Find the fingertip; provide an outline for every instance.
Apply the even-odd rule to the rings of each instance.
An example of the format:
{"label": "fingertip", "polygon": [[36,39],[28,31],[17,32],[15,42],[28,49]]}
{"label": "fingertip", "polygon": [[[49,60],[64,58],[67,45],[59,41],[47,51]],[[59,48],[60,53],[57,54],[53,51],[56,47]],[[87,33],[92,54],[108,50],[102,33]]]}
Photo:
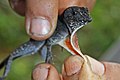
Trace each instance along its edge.
{"label": "fingertip", "polygon": [[79,72],[84,62],[83,58],[79,56],[75,55],[73,56],[71,56],[66,59],[64,63],[64,69],[63,67],[64,71],[62,71],[66,73],[66,75],[70,76]]}
{"label": "fingertip", "polygon": [[31,20],[29,16],[26,16],[26,29],[27,33],[32,39],[37,40],[44,40],[48,38],[53,34],[54,30],[54,29],[51,24],[49,20],[43,17],[39,16],[40,17],[36,17],[32,19]]}
{"label": "fingertip", "polygon": [[12,9],[18,14],[22,16],[25,16],[25,0],[9,0],[9,3]]}
{"label": "fingertip", "polygon": [[101,76],[104,74],[105,70],[105,66],[100,62],[93,58],[86,55],[85,55],[88,60],[89,64],[89,65],[91,68],[93,72],[94,73]]}
{"label": "fingertip", "polygon": [[48,74],[50,67],[50,65],[46,65],[40,64],[36,66],[32,73],[32,79],[35,80],[43,80],[47,79]]}
{"label": "fingertip", "polygon": [[104,74],[107,80],[119,80],[120,78],[119,73],[120,75],[120,64],[116,63],[108,62],[103,62],[103,63],[105,67],[105,73]]}
{"label": "fingertip", "polygon": [[68,57],[65,61],[62,68],[62,72],[63,80],[78,80],[79,78],[79,74],[81,71],[82,67],[84,63],[84,61],[82,57],[75,55]]}
{"label": "fingertip", "polygon": [[56,69],[55,70],[55,66],[54,68],[51,64],[38,64],[35,68],[32,73],[32,79],[35,80],[60,80],[60,77]]}
{"label": "fingertip", "polygon": [[93,8],[96,1],[97,0],[60,0],[59,3],[59,14],[62,14],[66,8],[73,6],[86,7],[90,10],[92,10],[92,8]]}
{"label": "fingertip", "polygon": [[86,5],[90,11],[92,10],[96,2],[96,0],[87,0],[87,4]]}
{"label": "fingertip", "polygon": [[26,0],[26,21],[25,25],[26,23],[26,28],[28,35],[32,38],[36,40],[44,40],[50,37],[53,33],[56,27],[58,14],[58,0],[39,0],[41,1],[37,0],[32,1],[34,0]]}

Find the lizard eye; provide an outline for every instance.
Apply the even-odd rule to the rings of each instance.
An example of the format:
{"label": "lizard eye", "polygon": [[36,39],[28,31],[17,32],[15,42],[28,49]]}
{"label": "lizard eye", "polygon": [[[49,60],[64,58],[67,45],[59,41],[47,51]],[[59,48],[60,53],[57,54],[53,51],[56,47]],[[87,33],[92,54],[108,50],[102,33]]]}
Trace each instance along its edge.
{"label": "lizard eye", "polygon": [[25,0],[9,0],[9,3],[12,9],[17,13],[22,16],[26,15],[25,14]]}

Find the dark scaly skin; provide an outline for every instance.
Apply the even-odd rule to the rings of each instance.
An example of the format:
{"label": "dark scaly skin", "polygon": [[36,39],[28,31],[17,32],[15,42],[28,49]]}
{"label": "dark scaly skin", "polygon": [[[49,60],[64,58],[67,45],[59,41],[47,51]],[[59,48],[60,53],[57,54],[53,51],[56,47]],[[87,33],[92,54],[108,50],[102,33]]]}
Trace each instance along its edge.
{"label": "dark scaly skin", "polygon": [[[4,79],[8,74],[9,73],[12,62],[14,60],[20,57],[34,54],[40,50],[42,54],[46,53],[46,58],[45,62],[48,63],[50,63],[52,59],[52,54],[51,50],[52,46],[57,44],[62,40],[68,38],[66,37],[70,37],[70,33],[71,35],[73,31],[77,28],[81,26],[83,26],[87,24],[87,23],[91,21],[91,17],[89,16],[88,9],[83,7],[79,7],[73,6],[74,7],[67,8],[61,16],[59,16],[56,29],[54,33],[51,37],[46,40],[42,41],[36,41],[31,39],[27,42],[26,42],[13,51],[0,65],[0,69],[2,69],[5,65],[5,70],[3,75],[0,79],[0,80],[4,80]],[[42,49],[45,48],[47,49]],[[43,51],[46,50],[48,51]]]}

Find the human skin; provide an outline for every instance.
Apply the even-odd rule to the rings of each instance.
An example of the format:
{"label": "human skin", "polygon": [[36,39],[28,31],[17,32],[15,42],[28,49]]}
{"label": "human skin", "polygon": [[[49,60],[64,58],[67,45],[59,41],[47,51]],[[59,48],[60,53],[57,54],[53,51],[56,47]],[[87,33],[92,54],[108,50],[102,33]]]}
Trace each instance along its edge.
{"label": "human skin", "polygon": [[53,65],[49,64],[38,64],[33,71],[33,72],[32,76],[33,80],[119,80],[120,78],[119,73],[120,75],[120,64],[108,62],[100,62],[88,56],[89,57],[87,65],[85,65],[85,62],[82,57],[75,55],[77,56],[71,56],[66,59],[63,65],[62,70],[62,74],[59,74]]}
{"label": "human skin", "polygon": [[[29,36],[34,39],[37,40],[44,40],[50,37],[53,33],[55,29],[57,23],[57,19],[58,15],[62,14],[62,13],[67,7],[74,6],[83,6],[88,7],[89,10],[92,10],[93,6],[94,6],[95,0],[9,0],[11,6],[14,11],[23,16],[25,16],[25,24],[26,30]],[[77,80],[84,80],[90,77],[86,76],[85,75],[87,74],[91,74],[94,76],[92,80],[97,80],[96,74],[99,75],[103,75],[102,77],[107,79],[108,80],[116,80],[120,79],[120,76],[116,76],[119,74],[120,74],[120,64],[113,63],[107,62],[102,62],[102,63],[97,61],[92,58],[89,58],[88,60],[89,64],[87,66],[83,67],[84,60],[79,56],[71,56],[65,60],[62,71],[62,73],[60,76],[59,74],[55,68],[55,67],[50,64],[38,64],[33,71],[33,76],[32,74],[33,80]],[[84,74],[86,74],[83,76],[80,75]]]}
{"label": "human skin", "polygon": [[25,16],[25,25],[27,34],[32,38],[36,40],[44,40],[50,37],[53,33],[56,27],[57,21],[57,19],[58,15],[59,15],[67,8],[71,6],[79,6],[88,7],[90,11],[94,5],[95,1],[96,0],[9,0],[9,2],[13,10],[19,14],[23,16]]}

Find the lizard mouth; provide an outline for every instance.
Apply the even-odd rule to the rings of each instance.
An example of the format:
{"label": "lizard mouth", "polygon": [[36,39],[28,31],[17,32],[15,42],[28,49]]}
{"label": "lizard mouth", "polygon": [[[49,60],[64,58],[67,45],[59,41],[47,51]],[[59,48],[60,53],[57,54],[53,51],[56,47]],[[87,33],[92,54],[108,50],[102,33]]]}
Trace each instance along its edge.
{"label": "lizard mouth", "polygon": [[77,31],[86,25],[88,25],[86,24],[92,21],[92,18],[90,16],[87,8],[74,6],[71,8],[69,8],[65,10],[62,16],[63,17],[63,21],[68,29],[69,33],[68,36],[69,34],[69,36],[59,43],[63,47],[68,50],[71,54],[76,55],[80,55],[83,59],[84,57],[85,61],[87,61],[83,54],[82,53],[79,47],[78,42],[77,36],[76,33]]}
{"label": "lizard mouth", "polygon": [[[83,27],[85,26],[83,25],[80,26],[73,31],[70,37],[70,43],[72,47],[77,53],[77,55],[79,55],[86,61],[87,61],[85,57],[82,53],[79,46],[78,41],[77,35],[76,32]],[[85,25],[87,24],[86,22]]]}

